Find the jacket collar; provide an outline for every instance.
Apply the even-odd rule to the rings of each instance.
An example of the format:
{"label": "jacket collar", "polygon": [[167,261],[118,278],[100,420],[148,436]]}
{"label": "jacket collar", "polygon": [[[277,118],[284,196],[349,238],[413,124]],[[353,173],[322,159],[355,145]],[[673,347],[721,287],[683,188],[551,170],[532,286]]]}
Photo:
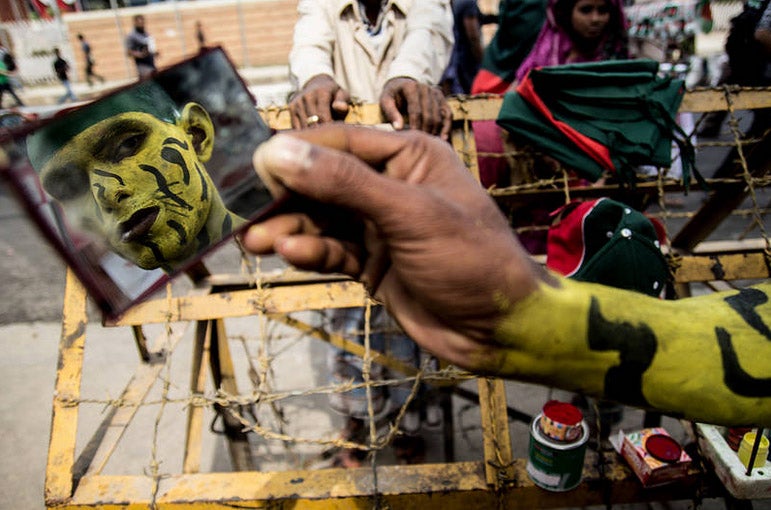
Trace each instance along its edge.
{"label": "jacket collar", "polygon": [[[385,10],[393,8],[400,10],[402,14],[406,15],[410,5],[410,0],[389,0],[385,6]],[[337,11],[339,17],[348,9],[353,9],[358,0],[337,0]]]}

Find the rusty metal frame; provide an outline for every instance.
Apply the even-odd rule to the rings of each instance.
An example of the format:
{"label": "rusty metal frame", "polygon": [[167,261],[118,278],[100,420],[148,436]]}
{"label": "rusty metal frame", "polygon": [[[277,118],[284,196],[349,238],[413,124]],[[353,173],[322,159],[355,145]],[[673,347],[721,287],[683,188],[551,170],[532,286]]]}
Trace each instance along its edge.
{"label": "rusty metal frame", "polygon": [[[187,324],[196,324],[194,362],[190,380],[191,390],[202,392],[207,364],[216,382],[237,394],[224,329],[225,318],[261,314],[292,323],[285,315],[295,311],[363,305],[367,297],[364,287],[350,280],[303,274],[263,280],[258,288],[250,288],[236,277],[213,275],[203,279],[189,295],[145,302],[104,327],[131,327],[137,340],[141,363],[121,397],[134,404],[110,412],[77,462],[75,451],[87,319],[85,290],[68,270],[45,486],[45,506],[58,509],[135,508],[181,509],[186,508],[326,508],[351,509],[378,507],[441,509],[458,508],[547,508],[703,497],[719,489],[695,469],[686,483],[655,489],[643,489],[625,463],[614,454],[588,460],[580,487],[567,493],[549,493],[535,486],[525,473],[525,460],[512,457],[505,394],[502,380],[479,378],[478,386],[485,456],[479,462],[345,469],[329,469],[260,473],[243,459],[244,449],[237,432],[229,443],[236,473],[199,473],[202,407],[191,406],[187,420],[183,472],[158,480],[145,476],[106,476],[99,473],[158,374],[164,356],[172,356],[174,340],[162,351],[148,349],[141,326],[153,323],[170,324],[173,338],[178,340]],[[769,264],[764,245],[735,244],[700,253],[686,253],[679,258],[674,278],[682,284],[698,281],[769,278]],[[453,99],[452,105],[457,123],[451,141],[473,173],[476,154],[469,121],[496,118],[501,98]],[[682,110],[698,112],[726,108],[723,91],[704,90],[687,93]],[[771,93],[741,90],[733,95],[734,108],[750,109],[771,106]],[[354,108],[346,121],[373,125],[382,121],[376,105]],[[287,110],[264,110],[263,114],[273,128],[283,129],[289,126]],[[324,339],[353,350],[344,340],[327,334]],[[376,361],[386,364],[399,362],[376,353]],[[291,325],[303,330],[300,322]]]}

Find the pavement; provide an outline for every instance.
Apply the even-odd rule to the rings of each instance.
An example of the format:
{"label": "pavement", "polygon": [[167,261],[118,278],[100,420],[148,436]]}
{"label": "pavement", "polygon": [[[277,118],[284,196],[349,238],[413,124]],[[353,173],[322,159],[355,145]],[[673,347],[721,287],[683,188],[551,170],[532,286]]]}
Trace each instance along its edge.
{"label": "pavement", "polygon": [[[65,267],[26,222],[23,214],[7,191],[0,187],[0,266],[7,278],[0,288],[0,366],[5,389],[0,394],[0,450],[6,454],[0,457],[0,510],[44,508],[43,492],[51,416],[51,405],[56,374]],[[328,382],[327,345],[277,324],[260,322],[255,316],[226,321],[240,391],[248,391],[256,380],[266,381],[274,391],[289,390],[310,395],[282,400],[283,425],[270,406],[259,406],[255,411],[261,424],[311,441],[290,446],[260,437],[252,437],[256,466],[262,471],[323,465],[322,447],[312,441],[335,438],[342,419],[328,408],[327,396],[312,391]],[[163,375],[169,387],[157,383],[148,396],[147,402],[156,402],[163,396],[180,401],[163,406],[150,404],[142,407],[102,473],[109,474],[146,474],[154,460],[160,462],[161,473],[180,473],[183,433],[186,418],[185,407],[192,355],[192,331],[186,331]],[[118,397],[140,363],[130,328],[102,328],[94,308],[86,333],[86,347],[81,391],[83,400],[78,423],[78,454],[110,409],[105,403]],[[453,442],[456,461],[482,459],[482,446],[478,405],[458,396],[453,397]],[[510,407],[534,416],[548,399],[569,396],[542,386],[506,382]],[[230,471],[226,444],[221,435],[209,433],[204,431],[201,472]],[[234,246],[224,246],[206,261],[214,272],[240,272],[240,255]],[[263,104],[278,102],[289,85],[279,79],[254,77],[246,81],[263,94]],[[442,462],[444,455],[439,429],[424,423],[420,431],[428,443],[427,461]],[[515,456],[527,457],[528,424],[512,419],[511,430]],[[619,509],[690,509],[691,502],[670,502],[646,505],[621,505]],[[630,429],[642,427],[642,411],[626,408],[623,421],[614,428]],[[41,97],[39,107],[50,105],[59,87],[51,87],[33,92]],[[663,424],[677,439],[686,440],[679,422],[665,417]],[[268,256],[260,261],[263,271],[281,270],[282,262]],[[711,509],[726,508],[722,500],[706,500],[701,508]],[[315,325],[321,321],[319,315],[307,311],[299,317]],[[704,196],[692,191],[685,204],[696,205]],[[151,340],[163,332],[162,325],[145,330]],[[379,457],[383,463],[393,462],[393,454],[386,450]],[[755,502],[755,509],[771,509],[771,501]],[[84,97],[89,89],[78,83],[75,90]],[[269,358],[273,370],[269,372],[260,371]],[[280,76],[281,69],[273,69],[264,76]],[[463,387],[474,392],[475,384],[471,381]],[[207,410],[205,428],[213,417]],[[184,287],[184,282],[176,282],[175,291]],[[730,226],[730,232],[742,231],[738,226]],[[708,155],[701,158],[718,159],[719,155]],[[24,90],[32,99],[33,90]]]}

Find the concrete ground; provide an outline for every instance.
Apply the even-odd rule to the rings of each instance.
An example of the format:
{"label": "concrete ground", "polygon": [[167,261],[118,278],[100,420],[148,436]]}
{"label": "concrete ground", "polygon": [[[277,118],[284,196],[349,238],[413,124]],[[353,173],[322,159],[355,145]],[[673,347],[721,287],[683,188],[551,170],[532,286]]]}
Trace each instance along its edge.
{"label": "concrete ground", "polygon": [[[5,386],[0,397],[0,451],[5,452],[0,461],[0,509],[43,509],[43,490],[54,384],[56,373],[65,267],[30,228],[12,198],[0,188],[0,264],[6,277],[0,291],[0,346],[4,355],[0,360]],[[312,390],[327,383],[326,344],[282,327],[263,323],[253,316],[226,322],[241,392],[248,391],[259,378],[261,362],[270,356],[273,372],[263,374],[273,390]],[[181,468],[183,431],[186,415],[184,406],[189,382],[192,336],[189,330],[184,336],[163,376],[170,382],[166,397],[180,401],[163,406],[150,404],[143,407],[104,470],[105,474],[145,474],[154,460],[160,462],[160,472],[177,473]],[[82,404],[78,427],[78,453],[110,409],[105,403],[117,398],[139,363],[130,329],[101,327],[95,314],[88,325],[82,386]],[[282,432],[291,436],[308,438],[311,442],[288,447],[283,443],[258,437],[252,437],[258,469],[269,470],[322,465],[319,457],[322,447],[312,441],[335,438],[342,419],[328,409],[327,395],[315,393],[307,396],[287,398],[281,402],[285,421]],[[465,399],[453,397],[455,461],[482,459],[478,407]],[[534,416],[550,397],[566,397],[547,388],[511,382],[506,385],[511,407]],[[221,436],[204,432],[201,472],[230,470],[227,448]],[[239,272],[239,256],[233,247],[224,247],[208,261],[215,272]],[[510,425],[515,456],[527,457],[527,424],[513,419]],[[429,443],[427,461],[441,461],[443,454],[437,429],[424,424],[422,433]],[[668,502],[648,505],[625,505],[618,508],[683,509],[693,507],[690,502]],[[261,424],[279,429],[279,420],[267,405],[255,409]],[[642,411],[626,409],[621,427],[631,429],[642,426]],[[268,97],[280,98],[286,85],[277,81],[259,89]],[[677,439],[686,439],[677,421],[665,418],[664,425]],[[162,385],[156,384],[146,400],[152,403],[164,396]],[[273,258],[262,260],[264,271],[283,267]],[[726,508],[723,500],[706,500],[702,508]],[[754,508],[771,509],[771,501],[756,501]],[[384,464],[394,459],[388,449],[379,457]],[[702,199],[696,191],[686,199],[692,205]],[[163,329],[152,326],[147,331],[150,340]],[[316,315],[307,312],[301,316],[311,322],[320,320]],[[729,226],[732,233],[741,231],[740,226]],[[208,431],[211,413],[203,420]],[[464,388],[475,390],[474,383],[465,383]],[[279,99],[266,99],[260,104],[268,104]],[[709,155],[710,162],[720,155]],[[185,287],[180,281],[175,288]]]}

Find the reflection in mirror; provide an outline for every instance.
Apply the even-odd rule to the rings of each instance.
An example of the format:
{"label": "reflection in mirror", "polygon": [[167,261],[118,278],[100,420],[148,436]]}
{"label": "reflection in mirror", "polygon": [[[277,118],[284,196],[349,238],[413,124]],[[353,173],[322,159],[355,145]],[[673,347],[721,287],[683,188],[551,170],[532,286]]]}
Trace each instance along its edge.
{"label": "reflection in mirror", "polygon": [[82,107],[62,113],[39,127],[2,145],[8,160],[6,172],[42,229],[46,232],[108,315],[114,315],[158,287],[160,283],[197,261],[203,254],[264,213],[271,202],[270,194],[256,176],[251,164],[252,152],[271,134],[255,109],[254,101],[222,50],[216,48],[162,72],[149,81],[142,82]]}

